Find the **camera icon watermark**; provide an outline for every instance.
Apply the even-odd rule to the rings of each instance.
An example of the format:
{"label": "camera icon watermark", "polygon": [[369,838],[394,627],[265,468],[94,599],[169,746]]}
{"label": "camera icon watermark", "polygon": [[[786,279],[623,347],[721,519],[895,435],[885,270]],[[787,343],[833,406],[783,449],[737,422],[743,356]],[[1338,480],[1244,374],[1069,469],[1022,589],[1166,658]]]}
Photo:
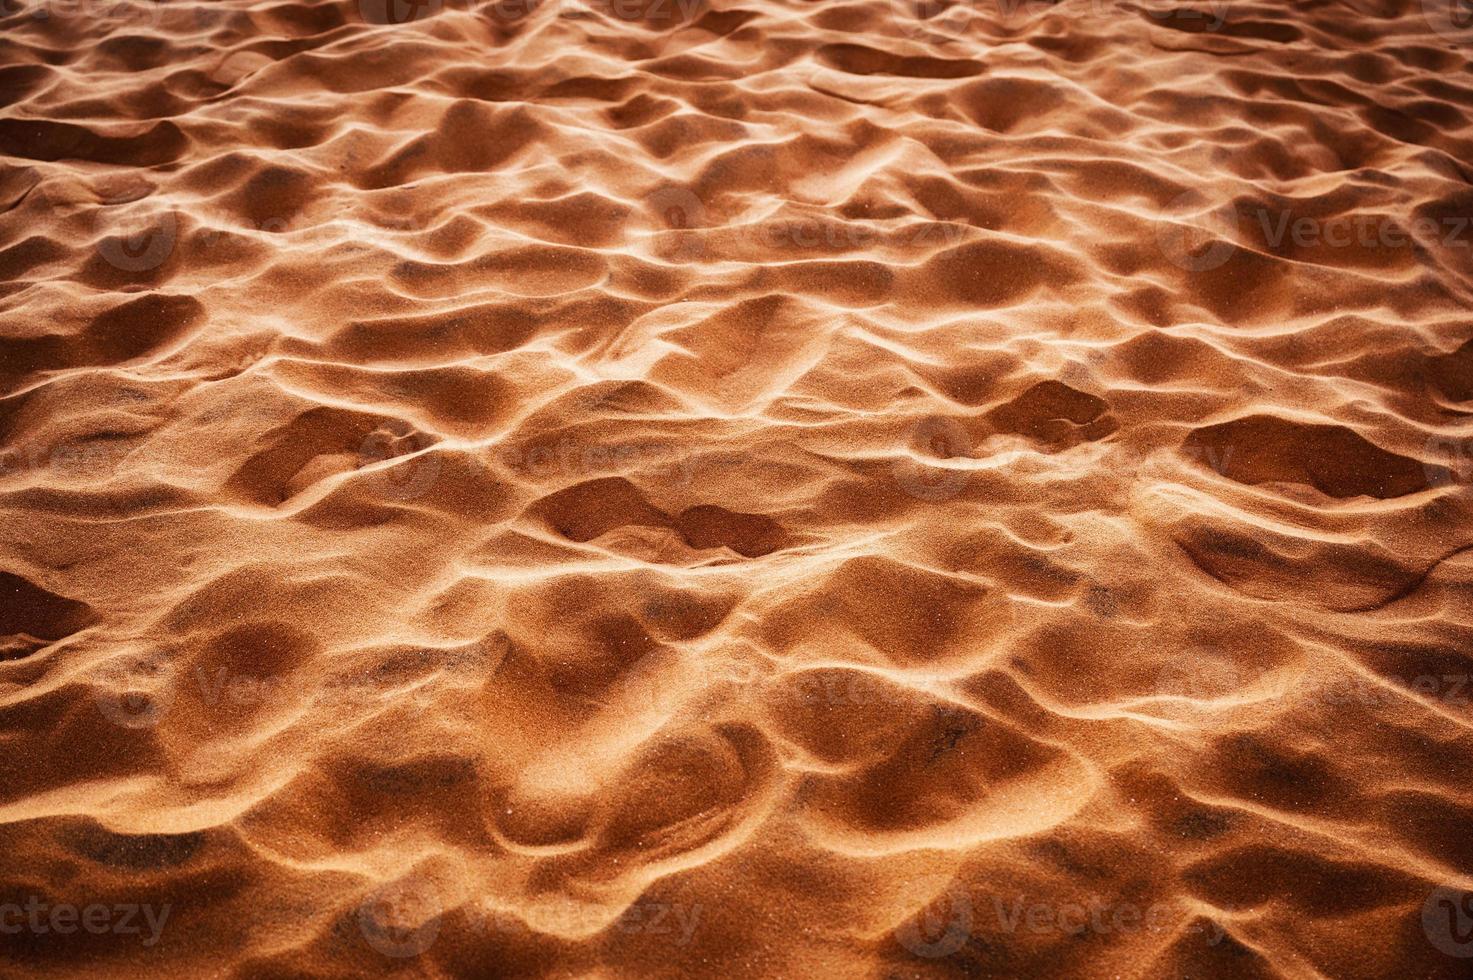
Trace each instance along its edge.
{"label": "camera icon watermark", "polygon": [[[428,20],[442,13],[446,6],[445,0],[359,0],[358,7],[361,18],[368,24],[383,26],[399,26]],[[472,9],[469,0],[452,0],[451,9],[463,6],[467,10]]]}
{"label": "camera icon watermark", "polygon": [[406,422],[391,420],[367,436],[358,447],[358,470],[372,470],[371,477],[374,488],[391,499],[406,501],[417,499],[430,489],[441,473],[442,462],[431,437],[415,430]]}
{"label": "camera icon watermark", "polygon": [[1215,203],[1198,191],[1189,190],[1172,199],[1163,210],[1156,224],[1156,239],[1159,250],[1171,263],[1188,272],[1206,272],[1219,268],[1231,258],[1237,247],[1236,240],[1240,225],[1240,215],[1232,203]]}
{"label": "camera icon watermark", "polygon": [[645,203],[655,217],[655,233],[661,236],[660,254],[665,260],[679,263],[699,261],[707,256],[707,249],[702,235],[708,224],[707,210],[701,199],[690,189],[676,185],[668,185],[653,192],[646,198]]}
{"label": "camera icon watermark", "polygon": [[900,945],[917,957],[932,959],[950,956],[964,947],[973,934],[975,910],[970,895],[962,884],[954,879],[938,876],[928,879],[926,890],[936,896],[916,915],[907,920],[895,929],[894,936]]}
{"label": "camera icon watermark", "polygon": [[1430,893],[1424,903],[1421,916],[1424,933],[1431,944],[1441,952],[1452,957],[1466,959],[1473,958],[1473,890],[1457,889],[1443,886]]}
{"label": "camera icon watermark", "polygon": [[105,719],[125,729],[149,729],[157,726],[168,713],[173,699],[173,691],[169,684],[170,671],[161,656],[153,655],[134,660],[123,666],[103,668],[99,684],[93,688],[94,700]]}
{"label": "camera icon watermark", "polygon": [[954,498],[964,490],[970,478],[968,470],[946,461],[957,459],[969,459],[972,455],[972,440],[965,427],[956,419],[940,416],[932,416],[922,420],[911,429],[909,445],[921,447],[934,462],[924,461],[908,449],[892,466],[892,476],[905,493],[920,500],[938,502]]}
{"label": "camera icon watermark", "polygon": [[1473,44],[1473,0],[1421,0],[1421,11],[1423,19],[1435,34],[1444,39],[1465,46]]}
{"label": "camera icon watermark", "polygon": [[1425,445],[1425,457],[1424,470],[1428,486],[1433,488],[1454,487],[1466,487],[1473,483],[1473,436],[1461,437],[1446,435],[1434,435],[1428,439]]}
{"label": "camera icon watermark", "polygon": [[176,211],[146,200],[130,208],[131,199],[108,199],[101,202],[105,210],[100,213],[110,218],[116,215],[118,227],[100,241],[97,247],[99,256],[109,265],[122,272],[135,273],[152,271],[167,262],[175,252],[180,232],[180,221]]}
{"label": "camera icon watermark", "polygon": [[372,949],[385,956],[396,959],[405,959],[419,956],[428,950],[438,938],[445,909],[437,889],[431,881],[415,875],[375,888],[357,907],[356,918],[360,934]]}

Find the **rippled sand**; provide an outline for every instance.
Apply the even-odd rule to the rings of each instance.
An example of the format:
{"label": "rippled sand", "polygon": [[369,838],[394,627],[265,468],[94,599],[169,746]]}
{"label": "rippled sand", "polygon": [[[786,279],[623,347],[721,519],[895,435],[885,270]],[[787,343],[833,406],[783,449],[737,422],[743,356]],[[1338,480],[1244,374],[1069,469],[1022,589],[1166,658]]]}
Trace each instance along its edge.
{"label": "rippled sand", "polygon": [[1467,977],[1473,969],[1473,164],[1473,32],[1458,2],[1253,3],[676,0],[10,3],[0,16],[0,976],[237,977]]}

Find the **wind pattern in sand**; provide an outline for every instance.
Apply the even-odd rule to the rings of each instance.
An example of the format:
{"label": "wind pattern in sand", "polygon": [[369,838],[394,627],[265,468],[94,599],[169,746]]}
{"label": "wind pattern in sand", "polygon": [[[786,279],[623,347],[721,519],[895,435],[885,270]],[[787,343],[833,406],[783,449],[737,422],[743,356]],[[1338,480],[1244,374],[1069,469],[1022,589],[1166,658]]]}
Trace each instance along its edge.
{"label": "wind pattern in sand", "polygon": [[1473,967],[1473,166],[1473,32],[1462,0],[1309,2],[597,0],[247,2],[4,0],[0,15],[0,977],[924,977],[1461,978]]}

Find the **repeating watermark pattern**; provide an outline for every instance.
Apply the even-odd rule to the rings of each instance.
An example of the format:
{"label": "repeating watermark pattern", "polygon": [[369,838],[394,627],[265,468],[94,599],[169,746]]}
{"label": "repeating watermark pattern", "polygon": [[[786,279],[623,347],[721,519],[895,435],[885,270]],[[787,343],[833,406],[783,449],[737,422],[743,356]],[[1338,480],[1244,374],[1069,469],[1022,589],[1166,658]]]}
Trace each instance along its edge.
{"label": "repeating watermark pattern", "polygon": [[704,204],[694,192],[682,186],[670,185],[657,190],[646,198],[646,205],[655,216],[657,230],[662,233],[675,232],[680,233],[672,247],[663,248],[661,254],[667,261],[684,262],[700,261],[708,254],[701,231],[708,225],[708,215]]}
{"label": "repeating watermark pattern", "polygon": [[156,653],[148,656],[133,659],[122,665],[109,665],[101,671],[100,682],[93,689],[94,699],[104,717],[114,724],[126,729],[146,729],[156,727],[166,715],[173,697],[173,691],[169,684],[169,669],[165,659]]}
{"label": "repeating watermark pattern", "polygon": [[1434,33],[1447,40],[1463,45],[1473,44],[1473,0],[1421,0],[1421,10],[1423,19]]}
{"label": "repeating watermark pattern", "polygon": [[[174,254],[179,234],[179,218],[174,210],[152,205],[145,205],[128,216],[126,227],[118,233],[105,236],[98,246],[98,253],[107,263],[120,271],[132,273],[146,272],[159,268]],[[103,201],[104,206],[120,206],[123,202]]]}
{"label": "repeating watermark pattern", "polygon": [[[932,220],[922,216],[908,226],[891,229],[835,216],[810,215],[777,217],[727,226],[712,226],[706,204],[688,187],[667,184],[646,196],[644,202],[659,240],[659,256],[667,262],[686,263],[720,259],[706,236],[713,231],[734,232],[739,240],[766,251],[843,254],[879,246],[939,252],[962,242],[974,229],[964,222]],[[167,264],[186,237],[179,211],[153,199],[117,195],[103,200],[99,218],[106,222],[106,233],[97,244],[97,252],[108,265],[127,273],[146,273]],[[189,231],[189,248],[206,252],[244,235],[278,235],[306,231],[327,241],[396,247],[400,236],[424,234],[433,228],[427,217],[334,218],[299,228],[291,217],[269,216],[226,226],[199,226]]]}
{"label": "repeating watermark pattern", "polygon": [[1187,30],[1215,33],[1225,24],[1230,10],[1230,0],[1209,0],[1184,6],[1165,0],[969,0],[890,0],[892,20],[904,35],[914,40],[943,43],[985,36],[989,30],[1017,30],[1048,15],[1072,17],[1093,16],[1118,16],[1123,13],[1137,13],[1156,21],[1175,21]]}
{"label": "repeating watermark pattern", "polygon": [[102,682],[94,689],[94,697],[105,718],[128,729],[153,728],[166,718],[173,704],[181,697],[218,712],[247,712],[274,705],[307,702],[318,707],[347,708],[380,706],[386,701],[427,710],[440,692],[433,680],[448,675],[476,678],[493,677],[508,652],[506,644],[489,639],[452,649],[424,649],[393,664],[397,672],[379,663],[355,673],[337,675],[309,689],[300,679],[288,675],[248,674],[222,667],[211,669],[200,665],[176,675],[160,654],[137,659],[125,667],[113,667],[102,671]]}
{"label": "repeating watermark pattern", "polygon": [[438,937],[445,909],[434,884],[425,878],[412,875],[375,889],[358,906],[356,920],[362,936],[373,949],[387,957],[399,959],[418,956],[428,950]]}
{"label": "repeating watermark pattern", "polygon": [[767,689],[766,698],[771,703],[844,708],[912,704],[918,692],[942,693],[944,684],[935,678],[912,677],[902,684],[865,670],[846,669],[842,670],[806,670],[784,676],[780,685]]}
{"label": "repeating watermark pattern", "polygon": [[160,0],[0,0],[0,20],[19,15],[37,21],[76,20],[107,27],[110,31],[158,27],[166,5]]}
{"label": "repeating watermark pattern", "polygon": [[1405,248],[1417,241],[1436,241],[1448,248],[1470,248],[1470,220],[1469,216],[1415,217],[1404,224],[1386,216],[1372,215],[1343,215],[1326,218],[1294,217],[1288,212],[1259,208],[1249,214],[1262,233],[1265,241],[1274,251],[1280,250],[1286,240],[1303,249],[1322,245],[1334,248]]}
{"label": "repeating watermark pattern", "polygon": [[1190,272],[1210,271],[1220,267],[1232,256],[1239,227],[1238,212],[1232,204],[1215,204],[1199,191],[1189,190],[1174,198],[1163,210],[1156,226],[1157,245],[1163,255],[1176,266]]}
{"label": "repeating watermark pattern", "polygon": [[1195,700],[1213,700],[1239,694],[1262,678],[1253,672],[1244,670],[1229,661],[1213,657],[1193,657],[1187,655],[1167,665],[1158,675],[1154,691],[1159,697]]}
{"label": "repeating watermark pattern", "polygon": [[[1172,0],[1141,0],[1129,4],[1130,8],[1160,22],[1175,21],[1177,26],[1208,33],[1218,32],[1226,23],[1231,10],[1231,0],[1207,0],[1189,5],[1178,4]],[[1112,7],[1120,10],[1120,4],[1107,0],[1092,0],[1097,9]]]}
{"label": "repeating watermark pattern", "polygon": [[1473,891],[1440,886],[1430,893],[1422,907],[1422,922],[1424,933],[1433,946],[1446,955],[1458,958],[1473,958]]}
{"label": "repeating watermark pattern", "polygon": [[[1010,934],[1022,931],[1035,935],[1127,934],[1137,932],[1165,933],[1172,930],[1181,913],[1175,906],[1161,901],[1144,905],[1128,901],[1111,902],[1095,897],[1086,902],[1032,902],[1025,896],[1017,896],[1007,903],[993,895],[990,904],[1004,931]],[[1225,936],[1225,930],[1211,919],[1204,923],[1189,925],[1185,931],[1205,934],[1208,944],[1215,945]]]}
{"label": "repeating watermark pattern", "polygon": [[1083,478],[1107,470],[1141,481],[1180,479],[1181,466],[1199,466],[1224,475],[1233,456],[1233,446],[1188,443],[1171,450],[1145,445],[1125,445],[1110,441],[1086,441],[1062,447],[1046,445],[1014,433],[994,433],[975,445],[960,419],[937,416],[924,419],[911,430],[910,447],[925,447],[925,454],[908,450],[892,464],[892,474],[905,492],[917,499],[934,502],[950,499],[961,493],[977,470],[997,472],[1024,465],[1046,465],[1054,479]]}
{"label": "repeating watermark pattern", "polygon": [[970,226],[961,223],[924,220],[910,228],[891,233],[872,225],[829,218],[808,216],[776,218],[755,222],[744,229],[754,243],[765,250],[779,251],[788,250],[803,252],[824,251],[837,253],[864,250],[887,242],[895,247],[942,250],[960,243],[970,230]]}
{"label": "repeating watermark pattern", "polygon": [[943,461],[970,458],[972,454],[972,441],[965,427],[956,419],[939,416],[933,416],[922,420],[911,431],[910,444],[924,447],[936,463],[923,462],[907,452],[892,465],[892,475],[905,493],[923,501],[938,502],[954,498],[964,490],[971,475],[966,470],[954,465],[948,467]]}
{"label": "repeating watermark pattern", "polygon": [[83,904],[48,901],[32,894],[23,902],[0,902],[0,935],[70,935],[79,933],[135,937],[142,946],[151,948],[159,942],[172,911],[172,904],[94,902]]}
{"label": "repeating watermark pattern", "polygon": [[890,0],[892,18],[903,34],[915,40],[937,42],[960,39],[967,36],[977,14],[974,8],[979,0],[894,0]]}
{"label": "repeating watermark pattern", "polygon": [[[453,911],[471,933],[481,936],[581,935],[608,931],[617,936],[647,936],[684,948],[693,942],[704,919],[703,905],[640,899],[611,918],[605,909],[561,898],[542,902],[534,909],[516,912],[488,898],[466,903]],[[358,904],[351,919],[358,934],[374,951],[394,959],[406,959],[426,954],[438,939],[451,912],[435,886],[426,879],[414,876],[375,889]],[[340,938],[349,938],[340,930]]]}
{"label": "repeating watermark pattern", "polygon": [[361,18],[368,24],[390,26],[421,22],[448,12],[475,14],[503,24],[517,24],[539,13],[555,18],[580,19],[597,16],[625,22],[637,22],[651,26],[684,24],[696,19],[707,9],[707,0],[496,0],[488,4],[480,0],[359,0],[358,8]]}
{"label": "repeating watermark pattern", "polygon": [[0,455],[0,479],[14,476],[18,477],[30,472],[44,472],[53,477],[73,481],[104,481],[116,472],[133,448],[127,441],[104,439],[87,440],[65,440],[50,444],[37,443],[14,448]]}
{"label": "repeating watermark pattern", "polygon": [[392,499],[406,501],[417,499],[430,489],[440,475],[442,464],[441,456],[434,448],[435,440],[401,420],[387,421],[383,427],[369,434],[360,445],[358,452],[360,470],[370,469],[375,490]]}
{"label": "repeating watermark pattern", "polygon": [[[365,22],[375,25],[402,25],[430,19],[442,13],[446,5],[442,0],[359,0],[359,12]],[[450,8],[468,11],[473,8],[469,0],[452,0]]]}
{"label": "repeating watermark pattern", "polygon": [[574,482],[612,474],[638,471],[650,473],[667,484],[688,487],[694,483],[695,460],[675,441],[660,439],[638,439],[625,442],[591,442],[564,438],[554,442],[521,447],[512,446],[501,449],[496,458],[506,470],[531,481],[557,480]]}
{"label": "repeating watermark pattern", "polygon": [[1259,208],[1241,209],[1231,203],[1214,203],[1194,189],[1177,196],[1162,211],[1155,230],[1159,250],[1176,266],[1190,272],[1212,271],[1224,265],[1239,248],[1238,241],[1247,232],[1256,232],[1270,252],[1279,253],[1291,245],[1299,249],[1403,249],[1423,242],[1458,249],[1473,249],[1473,215],[1417,216],[1402,221],[1386,215],[1350,214],[1319,218],[1295,215],[1285,209]]}
{"label": "repeating watermark pattern", "polygon": [[[184,230],[179,212],[159,202],[115,195],[100,202],[105,210],[98,215],[109,223],[109,231],[97,245],[98,254],[109,266],[128,273],[149,272],[166,264],[180,246]],[[432,228],[429,217],[384,216],[367,220],[336,218],[311,226],[308,230],[329,240],[392,248],[400,236],[422,234]],[[207,226],[194,228],[189,237],[190,248],[202,251],[212,250],[241,235],[279,235],[293,231],[293,220],[280,216],[269,216],[227,227]]]}
{"label": "repeating watermark pattern", "polygon": [[644,899],[632,903],[616,916],[611,924],[606,925],[608,915],[603,909],[567,900],[559,900],[539,907],[535,915],[528,916],[484,902],[467,907],[471,928],[484,934],[527,935],[535,931],[569,935],[591,933],[607,928],[619,935],[660,936],[676,946],[689,946],[700,927],[704,911],[700,903],[687,904]]}
{"label": "repeating watermark pattern", "polygon": [[1467,486],[1473,483],[1473,435],[1462,437],[1443,435],[1433,435],[1426,442],[1424,469],[1429,487]]}
{"label": "repeating watermark pattern", "polygon": [[[895,929],[894,936],[903,947],[920,958],[946,958],[963,948],[977,934],[992,934],[1076,937],[1091,933],[1104,936],[1145,932],[1165,934],[1176,930],[1183,911],[1168,902],[1143,904],[1129,901],[1111,901],[1095,896],[1079,901],[1038,900],[1026,894],[989,895],[984,902],[977,903],[959,881],[949,879],[935,888],[935,897],[922,912]],[[1227,935],[1224,929],[1211,919],[1186,926],[1185,932],[1204,935],[1208,945],[1216,945]]]}
{"label": "repeating watermark pattern", "polygon": [[[680,185],[665,185],[646,195],[643,203],[653,218],[655,232],[661,236],[657,253],[668,262],[714,261],[725,258],[742,259],[744,248],[759,248],[763,253],[792,252],[796,257],[816,253],[840,255],[880,247],[935,252],[956,246],[976,229],[961,221],[941,221],[917,214],[910,223],[889,228],[867,221],[849,220],[839,213],[791,214],[713,224],[707,204],[691,189]],[[767,166],[778,166],[770,149],[760,150]],[[713,241],[707,235],[719,232]]]}
{"label": "repeating watermark pattern", "polygon": [[1353,673],[1332,677],[1303,677],[1237,664],[1223,657],[1187,653],[1160,671],[1155,687],[1156,696],[1204,701],[1227,699],[1260,700],[1323,706],[1389,706],[1413,697],[1437,703],[1450,710],[1466,712],[1473,701],[1473,674],[1456,672],[1366,676]]}
{"label": "repeating watermark pattern", "polygon": [[925,889],[938,895],[919,914],[905,921],[894,932],[895,939],[906,949],[916,956],[924,958],[940,958],[949,956],[962,949],[971,938],[974,925],[974,910],[970,895],[961,884],[953,879],[932,878]]}
{"label": "repeating watermark pattern", "polygon": [[555,0],[559,16],[571,17],[584,16],[588,13],[595,13],[621,21],[651,24],[680,24],[692,21],[707,9],[707,0]]}

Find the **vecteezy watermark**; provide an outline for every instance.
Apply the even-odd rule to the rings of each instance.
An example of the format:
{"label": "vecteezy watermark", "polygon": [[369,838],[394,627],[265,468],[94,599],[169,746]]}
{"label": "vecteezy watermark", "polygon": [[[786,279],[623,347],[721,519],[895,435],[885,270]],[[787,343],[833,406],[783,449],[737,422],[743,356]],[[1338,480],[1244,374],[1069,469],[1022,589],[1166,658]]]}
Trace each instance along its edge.
{"label": "vecteezy watermark", "polygon": [[172,904],[94,902],[80,905],[66,902],[49,902],[33,894],[23,902],[0,902],[0,935],[45,934],[69,935],[83,932],[93,935],[137,936],[142,946],[153,947],[158,943],[172,910]]}
{"label": "vecteezy watermark", "polygon": [[162,16],[164,4],[158,0],[35,0],[31,3],[20,0],[0,0],[0,20],[20,14],[27,15],[34,20],[57,20],[72,19],[112,29],[127,28],[145,28],[157,26]]}
{"label": "vecteezy watermark", "polygon": [[918,692],[942,693],[944,682],[934,677],[908,677],[905,685],[863,669],[812,669],[799,671],[785,675],[780,682],[768,688],[765,695],[769,703],[845,708],[912,704]]}
{"label": "vecteezy watermark", "polygon": [[700,926],[704,910],[700,903],[689,904],[641,899],[631,904],[616,915],[610,925],[607,912],[600,908],[568,900],[557,900],[539,905],[538,909],[519,912],[485,902],[468,907],[471,927],[483,933],[497,933],[505,935],[526,935],[535,931],[569,935],[589,934],[607,928],[619,934],[663,937],[676,947],[689,945]]}
{"label": "vecteezy watermark", "polygon": [[1331,677],[1305,677],[1237,663],[1227,656],[1186,651],[1157,674],[1155,696],[1196,701],[1238,700],[1309,704],[1320,706],[1390,706],[1411,697],[1436,703],[1451,711],[1467,712],[1473,701],[1473,674],[1456,672],[1361,675],[1357,673],[1346,673]]}
{"label": "vecteezy watermark", "polygon": [[1270,248],[1276,250],[1281,248],[1286,238],[1299,248],[1312,248],[1322,244],[1332,248],[1363,247],[1401,248],[1410,246],[1415,240],[1436,241],[1449,248],[1470,248],[1470,220],[1469,216],[1414,217],[1404,225],[1384,215],[1344,215],[1321,219],[1291,216],[1288,212],[1261,208],[1249,212]]}
{"label": "vecteezy watermark", "polygon": [[1473,890],[1439,887],[1430,893],[1422,907],[1422,922],[1424,933],[1433,946],[1446,955],[1458,958],[1473,958]]}
{"label": "vecteezy watermark", "polygon": [[925,501],[944,501],[960,494],[974,474],[984,471],[995,473],[1026,467],[1046,467],[1051,479],[1084,478],[1105,470],[1137,481],[1179,480],[1182,465],[1205,467],[1219,474],[1227,473],[1234,447],[1188,443],[1172,449],[1150,445],[1124,445],[1115,441],[1091,440],[1061,446],[1048,444],[1014,432],[994,432],[975,444],[961,419],[932,415],[912,427],[908,444],[892,467],[892,474],[905,493]]}
{"label": "vecteezy watermark", "polygon": [[179,672],[171,671],[161,655],[139,658],[122,667],[109,667],[100,672],[101,683],[94,689],[94,698],[105,717],[122,728],[152,728],[164,720],[175,701],[182,697],[208,710],[224,714],[252,711],[275,704],[299,704],[306,702],[321,708],[376,707],[388,702],[420,709],[429,709],[441,690],[434,681],[450,675],[476,679],[493,676],[508,652],[505,644],[491,638],[450,649],[423,649],[405,654],[389,665],[377,664],[311,684],[291,675],[246,673],[223,667],[210,668],[200,665]]}
{"label": "vecteezy watermark", "polygon": [[[1231,10],[1231,0],[1209,0],[1188,5],[1179,4],[1173,0],[1143,0],[1138,4],[1133,4],[1132,8],[1152,19],[1161,22],[1174,21],[1175,25],[1192,31],[1217,32],[1225,24]],[[1103,13],[1108,8],[1118,13],[1122,6],[1114,0],[1092,0],[1093,7]]]}
{"label": "vecteezy watermark", "polygon": [[[976,934],[1011,934],[1078,936],[1086,934],[1109,935],[1145,932],[1164,934],[1174,931],[1183,912],[1166,901],[1146,904],[1128,901],[1111,901],[1095,896],[1079,901],[1038,900],[1020,892],[1007,896],[992,894],[979,904],[959,881],[933,878],[927,891],[935,895],[925,908],[895,929],[895,939],[907,950],[921,958],[944,958],[963,948]],[[1222,941],[1226,931],[1210,920],[1185,927],[1186,932],[1205,933],[1209,946]]]}
{"label": "vecteezy watermark", "polygon": [[1290,245],[1300,249],[1326,248],[1399,249],[1422,243],[1462,249],[1473,247],[1473,215],[1416,216],[1402,221],[1385,215],[1353,214],[1316,218],[1268,208],[1239,208],[1231,203],[1215,203],[1197,191],[1188,191],[1173,199],[1161,212],[1156,228],[1157,247],[1174,265],[1191,272],[1211,271],[1224,265],[1239,247],[1238,241],[1249,232],[1257,232],[1267,250],[1277,253]]}
{"label": "vecteezy watermark", "polygon": [[297,230],[308,230],[320,239],[324,247],[345,243],[381,246],[387,248],[395,247],[403,236],[419,235],[431,230],[435,225],[428,214],[420,216],[375,216],[367,218],[339,217],[294,230],[292,219],[284,216],[266,216],[227,226],[211,226],[198,228],[190,237],[191,245],[202,250],[215,248],[234,239],[252,235],[281,235]]}
{"label": "vecteezy watermark", "polygon": [[[148,272],[165,264],[174,254],[180,243],[183,230],[178,212],[153,198],[122,194],[101,200],[102,208],[95,213],[105,222],[105,234],[97,244],[98,255],[109,265],[123,272],[134,273]],[[339,217],[310,226],[310,230],[326,244],[348,243],[393,247],[401,236],[422,234],[432,227],[427,217],[384,216],[366,220]],[[227,226],[203,226],[193,229],[188,240],[191,248],[201,250],[214,249],[227,242],[254,235],[281,235],[294,230],[292,219],[282,216],[266,216]]]}
{"label": "vecteezy watermark", "polygon": [[28,472],[45,472],[50,476],[66,480],[104,481],[115,472],[133,448],[125,441],[105,439],[61,441],[47,445],[35,444],[17,447],[0,455],[0,480],[12,476],[21,476]]}
{"label": "vecteezy watermark", "polygon": [[[559,17],[580,17],[595,14],[626,22],[641,22],[648,25],[674,24],[685,23],[695,19],[707,9],[708,0],[543,0],[543,3],[554,5]],[[536,3],[536,0],[522,0],[522,2]]]}
{"label": "vecteezy watermark", "polygon": [[969,231],[968,226],[956,222],[922,221],[911,227],[899,229],[888,233],[875,225],[841,220],[837,218],[812,216],[796,217],[790,216],[759,221],[745,227],[746,232],[757,245],[765,250],[815,251],[839,253],[866,249],[878,244],[888,243],[902,248],[931,249],[939,250],[956,245]]}
{"label": "vecteezy watermark", "polygon": [[978,5],[978,0],[890,0],[892,17],[903,34],[916,40],[936,42],[959,39],[967,35],[977,14],[973,8]]}
{"label": "vecteezy watermark", "polygon": [[1186,7],[1168,0],[1145,0],[1127,5],[1120,0],[890,0],[892,18],[903,34],[916,40],[937,43],[960,40],[972,36],[984,36],[989,29],[1016,30],[1045,16],[1080,17],[1090,15],[1118,16],[1123,13],[1139,14],[1157,21],[1177,21],[1187,30],[1215,32],[1226,22],[1230,7],[1230,0],[1209,0]]}
{"label": "vecteezy watermark", "polygon": [[625,22],[638,22],[652,26],[686,23],[697,18],[707,7],[708,0],[495,0],[487,5],[480,0],[359,0],[358,7],[362,20],[375,25],[403,25],[427,20],[446,12],[473,13],[502,24],[515,24],[539,14],[554,18],[580,19],[598,15]]}
{"label": "vecteezy watermark", "polygon": [[711,257],[711,248],[704,236],[709,229],[722,232],[721,243],[741,243],[769,252],[846,254],[882,245],[892,248],[940,251],[958,244],[972,229],[964,223],[921,218],[901,226],[887,227],[872,222],[848,220],[838,213],[783,214],[730,225],[712,227],[705,203],[688,187],[667,184],[646,196],[644,203],[651,214],[656,254],[666,261],[685,262]]}
{"label": "vecteezy watermark", "polygon": [[[1005,933],[1014,933],[1021,930],[1036,935],[1061,934],[1075,936],[1090,933],[1104,935],[1140,932],[1164,933],[1172,930],[1181,912],[1170,903],[1160,902],[1143,905],[1128,901],[1107,901],[1095,896],[1084,902],[1031,901],[1025,896],[1015,896],[1008,904],[995,895],[991,900],[994,911]],[[1208,920],[1205,924],[1187,926],[1187,932],[1206,932],[1208,945],[1215,945],[1226,933],[1216,922]]]}
{"label": "vecteezy watermark", "polygon": [[672,440],[649,438],[619,442],[585,441],[565,437],[552,443],[503,447],[495,458],[506,469],[523,478],[539,481],[554,478],[574,481],[641,470],[668,476],[667,483],[689,487],[694,481],[694,460],[680,444]]}

